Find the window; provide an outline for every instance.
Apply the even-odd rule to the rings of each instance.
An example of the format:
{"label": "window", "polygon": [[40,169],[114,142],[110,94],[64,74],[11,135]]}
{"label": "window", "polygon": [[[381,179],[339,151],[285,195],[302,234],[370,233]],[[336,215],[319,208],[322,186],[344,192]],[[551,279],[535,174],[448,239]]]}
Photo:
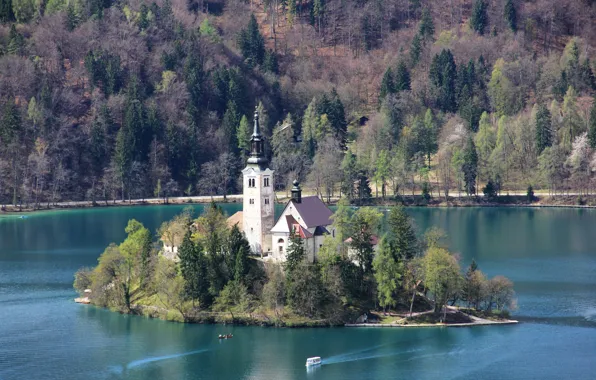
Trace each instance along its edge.
{"label": "window", "polygon": [[266,204],[264,205],[269,205],[269,198],[265,198],[264,203]]}
{"label": "window", "polygon": [[268,177],[264,177],[264,187],[269,187],[270,185],[270,178]]}
{"label": "window", "polygon": [[254,203],[254,199],[250,198],[252,199],[249,199],[249,204],[253,205]]}
{"label": "window", "polygon": [[279,238],[281,239],[278,239],[278,244],[283,244],[284,243],[284,239],[283,238]]}
{"label": "window", "polygon": [[279,253],[282,254],[283,254],[283,246],[279,246]]}
{"label": "window", "polygon": [[255,183],[256,183],[254,178],[249,178],[248,181],[248,187],[252,187],[253,188],[255,187]]}

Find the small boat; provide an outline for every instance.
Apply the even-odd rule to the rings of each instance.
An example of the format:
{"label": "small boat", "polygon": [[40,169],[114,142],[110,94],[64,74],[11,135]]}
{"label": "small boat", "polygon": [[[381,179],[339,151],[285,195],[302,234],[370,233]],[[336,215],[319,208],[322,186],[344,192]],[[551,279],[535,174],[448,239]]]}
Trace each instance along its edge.
{"label": "small boat", "polygon": [[308,367],[318,365],[322,364],[321,363],[321,358],[319,357],[310,357],[312,358],[307,358],[306,362],[306,366]]}
{"label": "small boat", "polygon": [[229,339],[233,337],[233,335],[231,334],[220,334],[218,337],[218,339]]}

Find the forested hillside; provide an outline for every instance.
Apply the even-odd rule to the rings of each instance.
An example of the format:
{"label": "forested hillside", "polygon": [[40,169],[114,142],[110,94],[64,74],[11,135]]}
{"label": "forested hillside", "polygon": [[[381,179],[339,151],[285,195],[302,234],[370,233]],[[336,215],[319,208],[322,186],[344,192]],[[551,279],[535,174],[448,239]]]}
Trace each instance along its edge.
{"label": "forested hillside", "polygon": [[238,175],[246,157],[254,110],[257,105],[280,190],[297,177],[324,195],[341,192],[354,199],[370,197],[369,183],[377,185],[379,195],[416,192],[444,194],[458,192],[495,194],[501,190],[534,189],[589,191],[596,166],[596,108],[592,99],[596,86],[593,61],[596,32],[596,2],[589,0],[456,0],[435,2],[423,0],[315,0],[311,1],[267,0],[169,0],[157,1],[121,0],[0,0],[0,203],[37,205],[66,200],[102,200],[239,192]]}

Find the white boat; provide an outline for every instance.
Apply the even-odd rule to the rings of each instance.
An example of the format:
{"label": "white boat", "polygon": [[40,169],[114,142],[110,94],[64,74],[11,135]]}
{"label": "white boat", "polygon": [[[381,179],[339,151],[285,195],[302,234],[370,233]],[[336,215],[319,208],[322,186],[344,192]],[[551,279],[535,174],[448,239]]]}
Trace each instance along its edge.
{"label": "white boat", "polygon": [[318,365],[322,364],[321,363],[321,358],[319,357],[310,357],[312,358],[307,358],[306,365],[308,367]]}

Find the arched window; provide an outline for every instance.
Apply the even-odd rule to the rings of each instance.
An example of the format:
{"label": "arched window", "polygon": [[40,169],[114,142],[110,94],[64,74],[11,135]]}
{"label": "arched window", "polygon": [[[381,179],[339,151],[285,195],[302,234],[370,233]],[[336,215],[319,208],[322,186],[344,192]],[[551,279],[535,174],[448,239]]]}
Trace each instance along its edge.
{"label": "arched window", "polygon": [[278,241],[278,244],[283,244],[284,243],[284,239],[282,238],[281,237]]}

